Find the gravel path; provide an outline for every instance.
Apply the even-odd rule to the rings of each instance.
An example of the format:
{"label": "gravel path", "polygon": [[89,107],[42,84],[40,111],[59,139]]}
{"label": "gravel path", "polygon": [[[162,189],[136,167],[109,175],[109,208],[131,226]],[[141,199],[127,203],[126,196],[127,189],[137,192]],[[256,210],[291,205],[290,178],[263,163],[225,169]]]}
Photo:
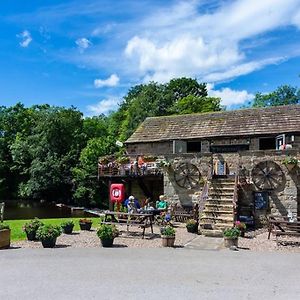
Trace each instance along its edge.
{"label": "gravel path", "polygon": [[[126,231],[126,226],[122,225],[117,226],[121,232],[121,235],[114,240],[114,246],[117,247],[144,248],[160,248],[162,243],[160,236],[160,229],[157,225],[153,227],[154,231],[154,236],[150,232],[150,228],[147,227],[145,237],[146,238],[142,239],[142,228],[132,227],[131,226],[129,234]],[[82,231],[74,232],[71,235],[63,234],[57,239],[56,247],[59,248],[67,247],[78,248],[90,248],[101,247],[100,241],[96,234],[96,229],[92,229],[91,231]],[[188,233],[186,229],[184,224],[180,224],[176,229],[176,234],[175,247],[183,247],[187,243],[194,239],[197,235],[196,234]],[[12,242],[12,247],[31,248],[42,248],[41,242],[23,240],[25,241]]]}
{"label": "gravel path", "polygon": [[[300,237],[280,237],[278,245],[274,236],[271,236],[270,240],[267,239],[268,233],[264,228],[256,231],[246,233],[246,238],[239,238],[239,248],[242,249],[254,251],[273,251],[296,252],[300,252]],[[134,227],[130,228],[129,235],[126,231],[126,226],[122,225],[118,227],[122,234],[114,240],[114,247],[145,248],[162,248],[161,244],[160,231],[158,226],[154,226],[154,235],[150,235],[150,228],[146,229],[146,234],[144,239],[142,239],[141,232],[142,232],[141,228]],[[75,232],[71,235],[62,234],[57,240],[56,247],[59,248],[69,247],[74,248],[96,248],[101,247],[100,241],[96,234],[96,230],[95,228],[90,231],[81,231]],[[179,224],[176,228],[176,234],[175,247],[182,247],[198,236],[194,234],[186,232],[185,224]],[[18,248],[42,248],[41,242],[24,241],[12,242],[11,246]]]}

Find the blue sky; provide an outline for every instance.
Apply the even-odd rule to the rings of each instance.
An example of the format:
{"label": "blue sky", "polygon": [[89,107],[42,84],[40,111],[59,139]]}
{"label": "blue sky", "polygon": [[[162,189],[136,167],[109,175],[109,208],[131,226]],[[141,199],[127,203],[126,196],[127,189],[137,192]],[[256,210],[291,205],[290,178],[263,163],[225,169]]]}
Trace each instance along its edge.
{"label": "blue sky", "polygon": [[223,0],[157,1],[129,0],[111,1],[107,0],[45,1],[34,0],[26,1],[2,0],[0,4],[0,82],[1,92],[0,105],[10,106],[21,100],[26,106],[47,103],[54,105],[75,106],[86,115],[94,115],[114,110],[131,86],[151,81],[166,82],[172,78],[184,76],[195,78],[200,82],[208,82],[210,95],[221,97],[223,104],[232,107],[242,105],[252,99],[256,92],[268,92],[283,84],[300,85],[300,0],[242,0],[230,1]]}

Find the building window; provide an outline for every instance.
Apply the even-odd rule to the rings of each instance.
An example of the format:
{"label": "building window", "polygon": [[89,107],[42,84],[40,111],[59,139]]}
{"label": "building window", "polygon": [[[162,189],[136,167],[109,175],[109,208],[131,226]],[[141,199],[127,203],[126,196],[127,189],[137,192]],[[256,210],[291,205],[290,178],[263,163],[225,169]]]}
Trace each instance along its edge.
{"label": "building window", "polygon": [[196,153],[201,152],[201,141],[187,141],[187,153]]}
{"label": "building window", "polygon": [[263,150],[276,149],[276,139],[274,138],[260,138],[259,141],[259,150]]}

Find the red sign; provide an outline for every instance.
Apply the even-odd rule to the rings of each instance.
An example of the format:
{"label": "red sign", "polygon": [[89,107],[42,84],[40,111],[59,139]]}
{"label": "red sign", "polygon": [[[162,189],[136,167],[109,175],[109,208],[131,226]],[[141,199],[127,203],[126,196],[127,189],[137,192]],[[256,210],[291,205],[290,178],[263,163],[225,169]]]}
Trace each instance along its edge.
{"label": "red sign", "polygon": [[113,202],[120,203],[124,201],[125,197],[125,188],[124,184],[111,184],[110,189],[110,200]]}

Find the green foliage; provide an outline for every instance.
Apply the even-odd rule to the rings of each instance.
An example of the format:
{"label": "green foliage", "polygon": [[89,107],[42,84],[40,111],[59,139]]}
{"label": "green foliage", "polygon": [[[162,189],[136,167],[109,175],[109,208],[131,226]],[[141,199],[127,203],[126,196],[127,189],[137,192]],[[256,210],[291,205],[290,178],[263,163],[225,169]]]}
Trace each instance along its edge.
{"label": "green foliage", "polygon": [[297,104],[300,103],[300,91],[298,88],[290,86],[291,85],[283,85],[281,86],[280,86],[274,91],[267,94],[257,93],[253,102],[253,107],[278,106],[281,105]]}
{"label": "green foliage", "polygon": [[233,228],[226,228],[223,233],[223,236],[229,238],[238,238],[240,235],[240,229],[236,227],[231,227]]}
{"label": "green foliage", "polygon": [[23,231],[27,233],[28,234],[32,234],[37,232],[38,228],[44,225],[38,218],[36,218],[28,222],[26,222],[23,226]]}
{"label": "green foliage", "polygon": [[38,240],[41,240],[54,239],[60,236],[62,232],[61,227],[56,225],[46,224],[48,225],[43,225],[39,227],[36,233],[36,236]]}
{"label": "green foliage", "polygon": [[294,164],[292,165],[297,165],[299,161],[296,157],[293,157],[288,155],[283,161],[282,163],[285,165]]}
{"label": "green foliage", "polygon": [[0,223],[0,230],[10,229],[9,225],[4,224]]}
{"label": "green foliage", "polygon": [[71,220],[67,220],[63,222],[62,221],[61,226],[62,228],[67,227],[74,226],[74,222]]}
{"label": "green foliage", "polygon": [[162,228],[161,233],[164,236],[175,236],[176,232],[174,228],[172,226],[168,225],[167,226]]}
{"label": "green foliage", "polygon": [[113,239],[119,235],[119,232],[116,226],[114,225],[106,224],[102,224],[97,231],[97,235],[99,238],[104,240],[109,239]]}

